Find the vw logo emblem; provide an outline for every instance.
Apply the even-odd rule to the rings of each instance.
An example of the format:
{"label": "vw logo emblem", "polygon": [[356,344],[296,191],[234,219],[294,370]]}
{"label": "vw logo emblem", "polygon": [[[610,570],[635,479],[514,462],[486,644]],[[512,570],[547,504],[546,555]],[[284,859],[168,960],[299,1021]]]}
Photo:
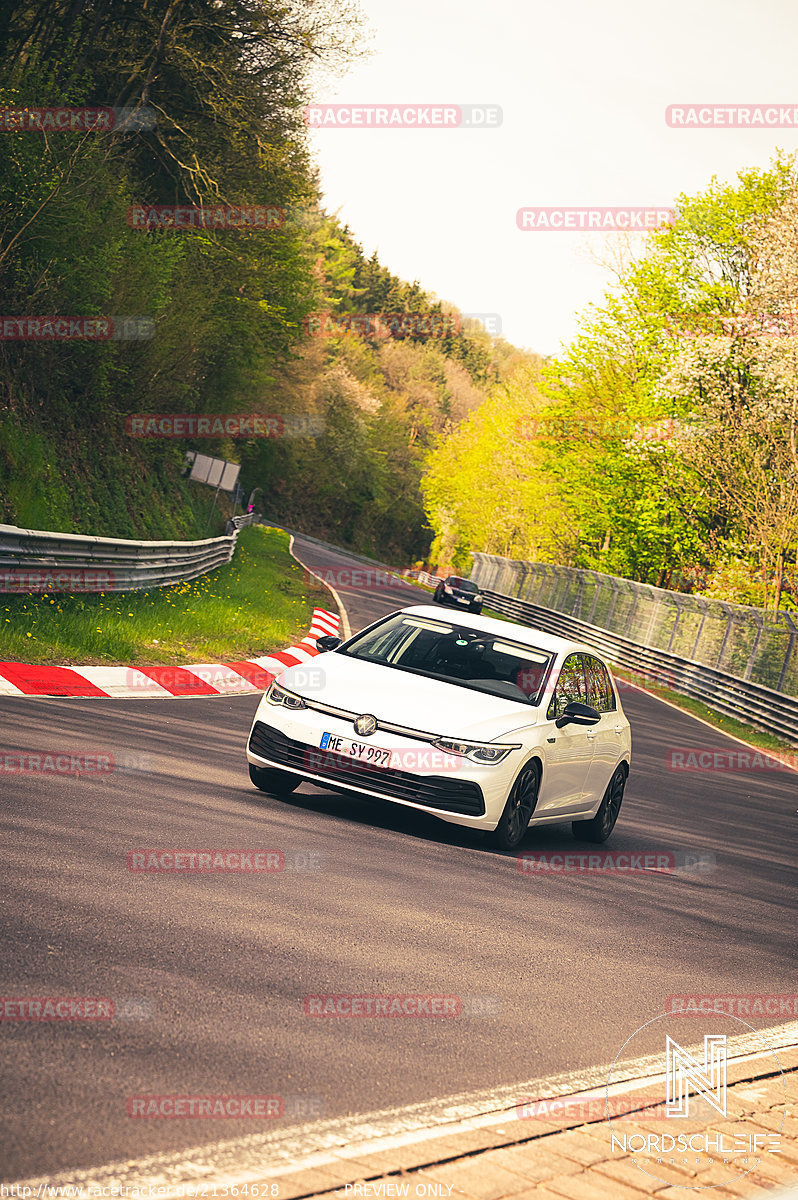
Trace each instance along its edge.
{"label": "vw logo emblem", "polygon": [[353,724],[355,731],[362,736],[369,736],[374,733],[377,728],[377,720],[372,714],[364,714],[356,718]]}

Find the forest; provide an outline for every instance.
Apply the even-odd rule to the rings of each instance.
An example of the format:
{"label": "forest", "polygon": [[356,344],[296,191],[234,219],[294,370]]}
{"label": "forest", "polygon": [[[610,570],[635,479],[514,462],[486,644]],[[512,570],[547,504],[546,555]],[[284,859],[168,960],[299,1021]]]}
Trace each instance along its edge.
{"label": "forest", "polygon": [[[701,194],[676,197],[673,224],[639,239],[601,235],[610,283],[604,299],[581,314],[579,336],[556,358],[516,348],[422,286],[399,278],[325,205],[303,113],[325,73],[342,73],[367,51],[368,35],[356,4],[324,0],[7,0],[0,11],[0,282],[4,315],[0,345],[0,521],[36,528],[130,537],[200,537],[208,528],[210,495],[185,477],[185,451],[198,450],[241,463],[241,483],[266,518],[399,565],[468,571],[472,550],[592,569],[745,604],[794,608],[798,600],[798,323],[798,177],[794,160],[778,154],[767,170],[742,169],[734,181],[710,180]],[[254,434],[251,420],[218,437],[193,437],[183,417],[265,417],[268,434]],[[135,438],[130,431],[145,414],[172,415],[185,436]],[[32,319],[95,330],[95,336],[22,336]]]}

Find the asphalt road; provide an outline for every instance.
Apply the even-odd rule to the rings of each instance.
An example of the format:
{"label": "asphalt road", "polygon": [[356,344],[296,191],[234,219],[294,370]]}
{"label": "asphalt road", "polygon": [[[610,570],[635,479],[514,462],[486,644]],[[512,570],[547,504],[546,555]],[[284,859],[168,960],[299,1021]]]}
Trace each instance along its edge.
{"label": "asphalt road", "polygon": [[[479,836],[398,807],[303,786],[288,799],[274,800],[250,787],[243,751],[257,696],[148,701],[0,699],[3,749],[8,752],[108,754],[132,764],[127,770],[65,778],[3,773],[2,996],[112,997],[126,1014],[109,1022],[1,1022],[2,1178],[7,1180],[178,1149],[263,1130],[255,1120],[143,1120],[127,1116],[127,1099],[144,1094],[281,1095],[287,1104],[286,1122],[359,1113],[609,1062],[637,1027],[661,1012],[671,993],[789,993],[794,992],[797,775],[783,770],[675,774],[665,766],[672,747],[739,749],[738,744],[643,693],[623,694],[634,733],[633,768],[618,826],[607,847],[619,851],[697,851],[716,855],[715,870],[686,874],[523,876],[513,858],[483,848]],[[147,848],[278,849],[293,869],[271,874],[135,875],[125,866],[128,851]],[[303,998],[317,993],[376,993],[458,995],[465,1013],[455,1019],[320,1019],[303,1015]],[[336,586],[355,629],[420,597],[414,588],[368,585],[367,567],[300,540],[296,552],[312,570],[354,571]],[[560,851],[579,848],[566,825],[528,834],[524,847]]]}

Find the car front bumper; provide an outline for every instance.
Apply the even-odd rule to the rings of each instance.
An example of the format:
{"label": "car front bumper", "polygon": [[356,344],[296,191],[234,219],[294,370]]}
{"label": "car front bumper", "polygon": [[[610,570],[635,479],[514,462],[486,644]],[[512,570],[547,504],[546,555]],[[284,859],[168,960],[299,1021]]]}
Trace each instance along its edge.
{"label": "car front bumper", "polygon": [[323,732],[350,738],[355,736],[350,722],[311,710],[292,713],[263,701],[257,711],[247,744],[247,762],[257,767],[282,769],[324,786],[390,801],[435,815],[450,823],[489,831],[497,827],[510,787],[525,754],[522,750],[514,751],[500,764],[484,766],[466,758],[437,751],[427,742],[417,741],[380,729],[368,742],[386,749],[413,755],[418,766],[411,771],[374,766],[319,748]]}

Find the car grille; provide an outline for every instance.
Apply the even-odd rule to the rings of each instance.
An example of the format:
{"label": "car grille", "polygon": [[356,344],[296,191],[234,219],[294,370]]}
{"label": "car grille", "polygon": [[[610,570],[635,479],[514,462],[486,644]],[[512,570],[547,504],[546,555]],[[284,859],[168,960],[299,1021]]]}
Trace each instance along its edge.
{"label": "car grille", "polygon": [[[384,769],[367,764],[354,764],[349,757],[326,751],[288,737],[281,732],[259,721],[254,725],[249,744],[250,751],[278,766],[305,774],[311,773],[323,776],[341,787],[364,787],[390,798],[400,799],[443,811],[472,816],[482,816],[485,810],[483,793],[477,782],[442,776],[422,776],[395,769]],[[318,758],[318,765],[308,761],[309,753]]]}

